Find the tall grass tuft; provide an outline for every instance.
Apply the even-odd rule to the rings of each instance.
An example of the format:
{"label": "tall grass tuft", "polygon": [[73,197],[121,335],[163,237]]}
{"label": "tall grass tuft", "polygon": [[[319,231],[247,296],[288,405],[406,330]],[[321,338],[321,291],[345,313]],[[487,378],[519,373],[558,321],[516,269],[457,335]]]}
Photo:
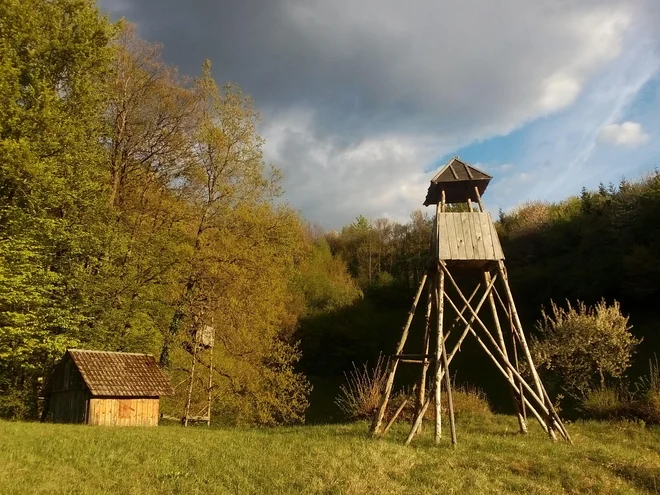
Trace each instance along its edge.
{"label": "tall grass tuft", "polygon": [[589,417],[602,420],[611,419],[622,419],[630,416],[633,409],[633,396],[622,386],[615,387],[611,386],[606,386],[593,389],[586,393],[581,405],[583,412]]}
{"label": "tall grass tuft", "polygon": [[637,391],[638,399],[636,404],[636,408],[639,416],[647,422],[652,423],[660,423],[660,367],[657,355],[649,361],[649,372],[648,376],[641,377],[637,384]]}
{"label": "tall grass tuft", "polygon": [[385,385],[389,360],[379,355],[374,368],[370,369],[366,363],[359,367],[353,363],[353,370],[344,374],[347,382],[340,387],[340,393],[334,402],[349,419],[367,419],[372,417],[379,405]]}

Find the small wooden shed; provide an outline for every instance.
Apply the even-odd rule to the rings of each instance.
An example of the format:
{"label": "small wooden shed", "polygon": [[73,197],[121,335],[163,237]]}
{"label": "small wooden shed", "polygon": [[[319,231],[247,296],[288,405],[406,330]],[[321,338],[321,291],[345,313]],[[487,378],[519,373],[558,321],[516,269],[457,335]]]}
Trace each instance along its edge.
{"label": "small wooden shed", "polygon": [[145,354],[69,349],[58,364],[42,392],[46,402],[42,419],[65,423],[80,423],[94,425],[137,426],[157,426],[159,417],[159,399],[161,395],[172,395],[174,391],[166,375],[161,371],[152,355]]}

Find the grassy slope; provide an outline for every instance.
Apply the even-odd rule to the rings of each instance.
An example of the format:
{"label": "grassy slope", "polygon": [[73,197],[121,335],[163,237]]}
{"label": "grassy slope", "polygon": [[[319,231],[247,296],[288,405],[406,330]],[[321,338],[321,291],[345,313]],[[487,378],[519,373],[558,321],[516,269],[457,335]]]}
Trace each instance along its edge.
{"label": "grassy slope", "polygon": [[535,424],[529,437],[517,436],[515,419],[504,416],[480,417],[473,416],[458,418],[459,446],[453,451],[445,438],[439,447],[432,446],[429,427],[412,448],[400,444],[406,433],[406,425],[399,425],[385,440],[372,440],[366,436],[367,424],[243,430],[166,427],[146,429],[113,428],[0,422],[0,494],[69,493],[155,494],[160,493],[203,494],[296,493],[353,494],[492,493],[660,493],[660,429],[631,424],[601,423],[577,423],[569,426],[576,445],[552,444]]}

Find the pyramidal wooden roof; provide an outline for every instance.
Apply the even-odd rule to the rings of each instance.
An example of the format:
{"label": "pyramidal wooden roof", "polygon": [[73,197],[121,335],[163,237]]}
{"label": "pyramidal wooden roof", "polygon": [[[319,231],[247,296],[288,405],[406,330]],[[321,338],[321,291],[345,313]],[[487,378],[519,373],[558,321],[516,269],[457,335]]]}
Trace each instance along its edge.
{"label": "pyramidal wooden roof", "polygon": [[69,349],[67,353],[75,364],[92,395],[97,396],[130,396],[153,397],[163,395],[173,395],[174,391],[167,377],[159,367],[153,355],[145,354]]}
{"label": "pyramidal wooden roof", "polygon": [[424,205],[436,204],[441,202],[443,189],[445,193],[445,201],[448,203],[455,203],[467,201],[469,199],[476,200],[475,187],[479,190],[479,195],[483,195],[488,184],[493,177],[471,165],[463,161],[458,157],[454,157],[438,171],[432,179],[429,187]]}

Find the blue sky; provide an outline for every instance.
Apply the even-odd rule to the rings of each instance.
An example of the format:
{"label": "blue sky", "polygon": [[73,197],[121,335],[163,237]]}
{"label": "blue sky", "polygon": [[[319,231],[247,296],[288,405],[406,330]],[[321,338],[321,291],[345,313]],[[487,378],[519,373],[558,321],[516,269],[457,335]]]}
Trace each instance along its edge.
{"label": "blue sky", "polygon": [[637,178],[654,169],[660,156],[660,0],[442,0],[269,0],[100,0],[101,8],[116,18],[122,16],[135,23],[143,38],[164,44],[163,58],[185,74],[196,76],[205,58],[213,60],[213,74],[220,83],[232,80],[252,95],[263,120],[259,129],[265,139],[264,158],[284,171],[285,199],[305,216],[327,228],[337,228],[360,215],[406,221],[413,209],[421,208],[431,176],[449,158],[456,155],[495,176],[483,200],[491,210],[510,209],[529,200],[557,200],[603,183]]}
{"label": "blue sky", "polygon": [[[556,201],[579,193],[582,188],[594,189],[601,183],[618,185],[622,179],[636,180],[660,166],[660,76],[658,60],[651,50],[634,52],[631,48],[609,64],[591,80],[573,103],[560,111],[525,124],[509,134],[471,143],[442,157],[439,161],[443,163],[453,155],[457,155],[489,172],[494,177],[487,198],[491,209],[510,209],[527,201]],[[624,122],[639,124],[639,132],[635,131],[622,141],[612,142],[616,132],[608,140],[601,134],[606,126]]]}

